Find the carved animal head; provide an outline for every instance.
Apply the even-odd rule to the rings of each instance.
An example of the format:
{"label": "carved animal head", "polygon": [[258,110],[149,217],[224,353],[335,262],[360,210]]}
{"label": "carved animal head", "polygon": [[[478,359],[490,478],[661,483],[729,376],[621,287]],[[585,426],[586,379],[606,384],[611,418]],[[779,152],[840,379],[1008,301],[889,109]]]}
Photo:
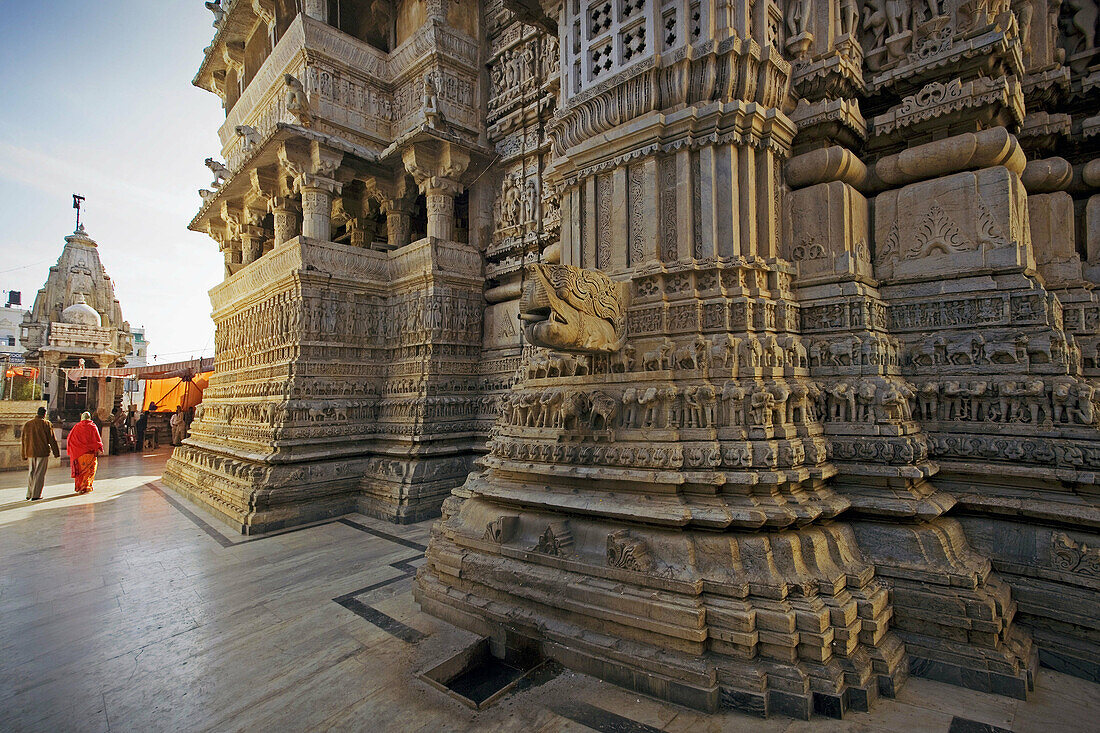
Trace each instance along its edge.
{"label": "carved animal head", "polygon": [[528,281],[520,301],[520,318],[526,322],[525,331],[527,338],[534,344],[572,352],[616,352],[625,342],[625,307],[622,288],[602,272],[563,265],[538,263],[526,265]]}

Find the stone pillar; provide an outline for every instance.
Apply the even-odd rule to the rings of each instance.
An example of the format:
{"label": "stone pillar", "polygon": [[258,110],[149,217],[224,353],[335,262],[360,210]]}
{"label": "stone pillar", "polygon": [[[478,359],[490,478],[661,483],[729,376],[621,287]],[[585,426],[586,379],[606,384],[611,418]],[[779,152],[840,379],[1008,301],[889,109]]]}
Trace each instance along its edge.
{"label": "stone pillar", "polygon": [[411,215],[413,207],[413,203],[403,199],[395,199],[386,202],[386,209],[387,239],[390,248],[394,249],[404,246],[409,243],[411,223]]}
{"label": "stone pillar", "polygon": [[277,247],[300,234],[298,215],[299,205],[297,201],[287,196],[279,196],[271,199],[269,203],[269,209],[273,215],[274,225],[274,246]]}
{"label": "stone pillar", "polygon": [[333,196],[341,190],[341,184],[334,179],[311,174],[302,174],[296,182],[296,188],[300,191],[302,208],[302,236],[327,242],[331,240],[331,209]]}
{"label": "stone pillar", "polygon": [[261,257],[263,253],[263,233],[260,227],[247,226],[242,228],[241,243],[241,264],[247,265]]}
{"label": "stone pillar", "polygon": [[[1085,239],[1086,265],[1084,269],[1084,277],[1094,283],[1100,283],[1100,194],[1093,194],[1088,198],[1085,206],[1084,235]],[[1100,189],[1100,157],[1087,163],[1082,169],[1081,178],[1086,185],[1093,189]]]}
{"label": "stone pillar", "polygon": [[309,17],[324,23],[328,23],[328,0],[303,0],[302,7],[305,14]]}
{"label": "stone pillar", "polygon": [[432,179],[441,185],[428,186],[425,190],[427,217],[427,236],[443,240],[452,240],[454,235],[454,197],[459,191],[461,187],[456,183],[445,179]]}
{"label": "stone pillar", "polygon": [[468,152],[448,143],[437,146],[425,144],[416,144],[403,152],[403,163],[426,198],[428,220],[427,225],[427,236],[450,241],[454,234],[454,197],[463,189],[460,179],[470,163]]}
{"label": "stone pillar", "polygon": [[236,240],[229,240],[223,248],[223,252],[225,265],[225,275],[227,278],[233,275],[242,267],[243,261],[241,242]]}
{"label": "stone pillar", "polygon": [[341,192],[342,184],[335,178],[344,154],[329,149],[314,140],[306,148],[302,142],[289,141],[280,147],[278,155],[281,166],[293,179],[293,190],[300,194],[302,217],[301,236],[331,242],[331,218],[333,197]]}
{"label": "stone pillar", "polygon": [[245,208],[243,212],[243,223],[240,229],[240,233],[242,257],[241,264],[247,265],[256,260],[263,254],[264,230],[262,224],[266,209],[254,208],[250,207]]}

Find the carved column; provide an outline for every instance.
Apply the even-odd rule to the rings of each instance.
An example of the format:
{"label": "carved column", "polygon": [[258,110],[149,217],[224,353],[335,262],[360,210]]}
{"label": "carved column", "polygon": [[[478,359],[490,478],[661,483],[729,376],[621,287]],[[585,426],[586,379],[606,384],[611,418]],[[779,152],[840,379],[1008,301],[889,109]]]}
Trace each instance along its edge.
{"label": "carved column", "polygon": [[331,209],[333,196],[341,190],[341,184],[333,179],[310,174],[303,174],[296,181],[296,188],[300,191],[302,206],[302,236],[327,242],[331,240]]}
{"label": "carved column", "polygon": [[427,236],[443,240],[452,240],[454,235],[454,197],[460,192],[461,188],[457,183],[444,179],[438,179],[438,184],[425,187],[427,218]]}
{"label": "carved column", "polygon": [[264,231],[262,223],[267,210],[252,206],[244,207],[242,215],[243,221],[240,232],[242,256],[242,265],[248,265],[263,255]]}
{"label": "carved column", "polygon": [[[387,239],[387,248],[391,250],[409,244],[411,220],[416,190],[403,169],[393,179],[386,179],[374,176],[363,179],[368,198],[372,196],[379,202],[380,210],[386,214]],[[369,204],[363,204],[369,208]],[[372,243],[368,241],[368,246]]]}
{"label": "carved column", "polygon": [[342,185],[334,176],[342,160],[342,153],[329,150],[314,140],[307,149],[286,142],[279,150],[280,163],[289,174],[294,177],[293,189],[300,194],[302,211],[302,236],[327,242],[331,240],[331,213],[333,197],[341,191]]}
{"label": "carved column", "polygon": [[426,145],[416,145],[404,151],[403,158],[406,170],[411,174],[426,199],[427,217],[427,236],[450,241],[454,234],[454,197],[463,189],[460,179],[469,164],[468,152],[446,143],[434,149]]}
{"label": "carved column", "polygon": [[300,207],[298,201],[288,196],[276,196],[269,201],[269,210],[273,213],[274,235],[274,246],[276,247],[299,235],[299,228],[298,211]]}
{"label": "carved column", "polygon": [[227,204],[223,203],[222,218],[225,223],[224,240],[220,240],[222,245],[222,250],[225,257],[225,263],[226,277],[233,275],[243,266],[242,239],[242,224],[240,211],[229,208]]}
{"label": "carved column", "polygon": [[387,231],[387,240],[391,249],[401,247],[409,243],[413,203],[403,199],[392,199],[385,203]]}

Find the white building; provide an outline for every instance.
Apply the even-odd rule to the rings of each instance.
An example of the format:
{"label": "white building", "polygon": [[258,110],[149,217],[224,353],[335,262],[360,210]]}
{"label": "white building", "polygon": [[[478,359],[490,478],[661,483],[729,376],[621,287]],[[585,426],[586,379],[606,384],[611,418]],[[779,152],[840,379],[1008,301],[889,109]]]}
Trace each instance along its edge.
{"label": "white building", "polygon": [[30,311],[17,306],[6,305],[0,309],[0,355],[7,354],[23,354],[24,350],[20,343],[20,328],[24,315]]}
{"label": "white building", "polygon": [[[132,327],[131,331],[133,335],[133,347],[131,352],[127,357],[127,366],[139,367],[148,365],[148,344],[146,340],[144,327]],[[131,404],[140,409],[144,392],[145,380],[126,379],[124,384],[123,409],[128,409]]]}

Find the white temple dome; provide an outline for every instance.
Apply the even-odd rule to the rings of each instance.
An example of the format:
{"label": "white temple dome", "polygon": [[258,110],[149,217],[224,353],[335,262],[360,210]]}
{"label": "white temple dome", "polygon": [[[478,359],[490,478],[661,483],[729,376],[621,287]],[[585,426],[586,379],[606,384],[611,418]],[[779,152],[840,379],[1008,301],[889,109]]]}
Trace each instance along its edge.
{"label": "white temple dome", "polygon": [[99,327],[101,324],[101,318],[99,313],[92,307],[86,303],[83,294],[78,294],[75,302],[64,310],[61,315],[61,321],[68,324]]}

